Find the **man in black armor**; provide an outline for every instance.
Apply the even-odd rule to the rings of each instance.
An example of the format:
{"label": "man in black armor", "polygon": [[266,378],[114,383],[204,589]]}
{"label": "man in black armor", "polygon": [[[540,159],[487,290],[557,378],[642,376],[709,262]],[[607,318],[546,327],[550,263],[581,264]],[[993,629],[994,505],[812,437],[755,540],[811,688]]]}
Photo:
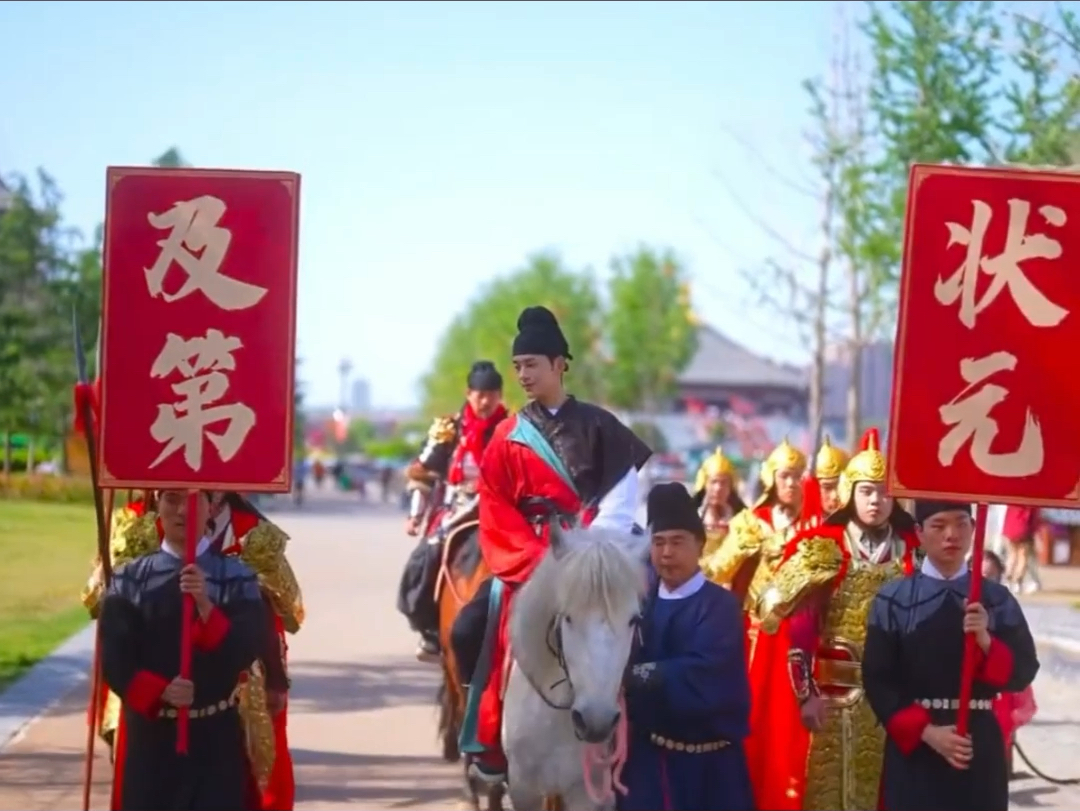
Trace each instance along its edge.
{"label": "man in black armor", "polygon": [[422,661],[438,661],[440,654],[438,634],[438,608],[435,601],[435,589],[443,553],[443,543],[452,531],[476,520],[477,510],[476,484],[481,456],[498,423],[508,415],[502,400],[503,379],[491,361],[481,360],[473,364],[467,377],[465,403],[458,414],[436,418],[430,428],[425,446],[406,471],[407,488],[411,493],[409,517],[406,522],[406,533],[422,538],[405,566],[399,589],[398,608],[407,618],[412,629],[421,635],[416,657]]}

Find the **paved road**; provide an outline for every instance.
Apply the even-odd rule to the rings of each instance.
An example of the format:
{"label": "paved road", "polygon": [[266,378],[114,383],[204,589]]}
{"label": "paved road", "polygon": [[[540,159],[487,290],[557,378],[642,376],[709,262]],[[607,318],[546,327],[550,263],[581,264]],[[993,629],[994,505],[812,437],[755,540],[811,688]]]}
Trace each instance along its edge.
{"label": "paved road", "polygon": [[[401,565],[412,544],[400,533],[401,512],[340,496],[311,499],[301,512],[285,507],[272,515],[294,538],[290,556],[304,587],[309,619],[301,634],[294,638],[290,653],[294,686],[290,715],[290,734],[296,766],[298,809],[366,808],[383,809],[448,807],[457,801],[458,771],[440,761],[434,735],[436,670],[412,659],[413,640],[394,608],[394,592]],[[0,811],[68,811],[80,807],[85,729],[86,686],[76,690],[0,753]],[[1041,713],[1034,723],[1020,732],[1020,741],[1037,767],[1053,776],[1071,777],[1080,772],[1075,754],[1080,748],[1080,675],[1076,658],[1048,655],[1036,688]],[[1031,776],[1014,782],[1013,808],[1080,809],[1080,788],[1057,788]],[[108,764],[99,752],[92,809],[107,809]]]}

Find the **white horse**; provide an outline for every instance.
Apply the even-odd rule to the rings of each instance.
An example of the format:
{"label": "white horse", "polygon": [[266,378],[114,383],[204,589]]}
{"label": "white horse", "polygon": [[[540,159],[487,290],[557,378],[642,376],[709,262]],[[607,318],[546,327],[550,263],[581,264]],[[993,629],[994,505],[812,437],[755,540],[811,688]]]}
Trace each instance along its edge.
{"label": "white horse", "polygon": [[[614,795],[594,800],[586,784],[587,755],[595,754],[597,747],[615,746],[621,719],[621,687],[647,582],[644,561],[648,538],[599,528],[562,530],[552,525],[549,552],[513,601],[509,630],[514,663],[505,692],[502,738],[508,763],[508,788],[514,811],[538,811],[542,808],[561,808],[570,811],[614,808]],[[594,768],[605,783],[610,786],[610,764],[601,758]]]}

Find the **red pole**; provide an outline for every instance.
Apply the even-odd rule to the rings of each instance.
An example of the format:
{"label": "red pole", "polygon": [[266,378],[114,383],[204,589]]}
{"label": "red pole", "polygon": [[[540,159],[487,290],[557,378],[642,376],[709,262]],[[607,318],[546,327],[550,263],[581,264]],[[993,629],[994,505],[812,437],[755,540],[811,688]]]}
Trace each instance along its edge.
{"label": "red pole", "polygon": [[[968,735],[968,725],[977,654],[977,645],[973,634],[966,634],[962,666],[956,729],[959,735],[964,736]],[[970,587],[968,599],[969,603],[978,602],[981,598],[982,574],[982,560],[984,552],[988,505],[980,502],[976,507],[974,537],[971,556]]]}
{"label": "red pole", "polygon": [[[88,724],[85,754],[83,788],[83,811],[89,811],[91,790],[93,778],[93,766],[102,692],[101,655],[99,625],[95,630],[95,642],[91,676],[91,690],[88,711]],[[105,505],[106,525],[111,525],[111,518],[114,507],[115,490],[106,490]],[[102,599],[105,597],[103,587]]]}
{"label": "red pole", "polygon": [[[180,668],[180,677],[186,680],[191,679],[191,665],[192,651],[191,640],[195,606],[191,595],[185,594],[183,600],[183,607],[181,631]],[[198,526],[197,519],[200,495],[198,491],[189,491],[187,505],[185,565],[194,564],[197,546],[202,534],[202,528]],[[177,720],[177,738],[176,751],[180,754],[188,754],[189,714],[188,708],[180,708]]]}

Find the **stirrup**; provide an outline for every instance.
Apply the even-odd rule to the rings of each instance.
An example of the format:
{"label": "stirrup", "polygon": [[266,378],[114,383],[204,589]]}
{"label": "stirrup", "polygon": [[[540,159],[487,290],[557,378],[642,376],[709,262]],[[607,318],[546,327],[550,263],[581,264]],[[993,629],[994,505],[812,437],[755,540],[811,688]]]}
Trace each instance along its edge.
{"label": "stirrup", "polygon": [[499,772],[489,771],[482,766],[478,761],[474,761],[469,765],[468,776],[490,786],[497,786],[503,784],[506,780],[506,774]]}

